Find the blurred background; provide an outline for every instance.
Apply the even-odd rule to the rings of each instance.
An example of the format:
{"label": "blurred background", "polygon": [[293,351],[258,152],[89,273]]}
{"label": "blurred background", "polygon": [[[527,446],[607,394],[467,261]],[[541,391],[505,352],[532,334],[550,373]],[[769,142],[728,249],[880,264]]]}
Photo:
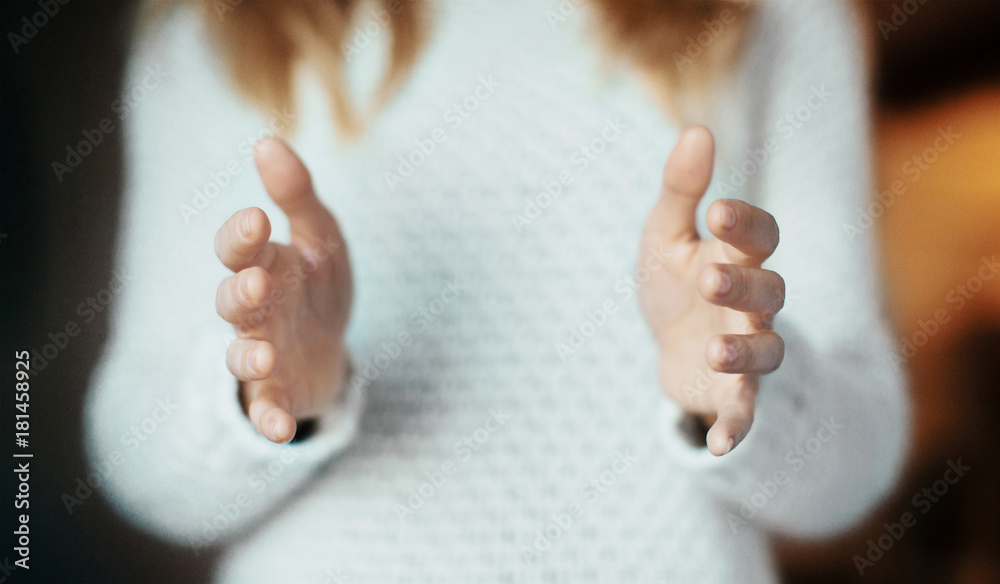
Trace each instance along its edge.
{"label": "blurred background", "polygon": [[[860,214],[871,219],[881,238],[888,303],[902,350],[900,364],[910,375],[915,433],[906,471],[894,495],[863,525],[832,542],[778,542],[778,560],[787,583],[1000,583],[1000,386],[1000,278],[993,258],[1000,260],[1000,0],[869,0],[865,4],[876,82],[878,198]],[[0,142],[3,164],[0,174],[1,354],[45,344],[47,333],[63,330],[79,303],[109,285],[120,197],[122,137],[119,128],[104,137],[83,165],[55,181],[51,165],[80,134],[110,115],[119,91],[133,1],[63,0],[57,15],[26,43],[3,42],[0,66]],[[157,543],[119,521],[97,492],[67,510],[63,496],[72,495],[88,471],[82,449],[81,409],[88,379],[105,339],[108,311],[102,311],[32,380],[32,410],[32,560],[30,573],[13,567],[12,536],[6,532],[0,554],[0,582],[191,582],[208,580],[213,558]],[[21,31],[24,17],[39,11],[38,1],[4,0],[0,5],[0,31]],[[970,467],[944,494],[940,492],[949,463]],[[0,377],[13,379],[13,359],[0,358]],[[0,473],[4,494],[16,490],[13,473]],[[0,419],[13,419],[12,403],[0,399]],[[896,538],[902,515],[909,512],[917,519]],[[9,460],[12,446],[3,440],[2,453]],[[923,506],[925,488],[936,501]],[[10,508],[3,504],[4,526]]]}
{"label": "blurred background", "polygon": [[[877,88],[876,132],[879,204],[866,209],[880,233],[889,306],[909,378],[913,412],[913,434],[906,472],[894,495],[872,518],[843,538],[807,545],[786,542],[778,547],[788,583],[894,582],[971,584],[1000,583],[1000,330],[1000,274],[984,279],[992,271],[979,268],[992,260],[995,274],[1000,260],[1000,1],[934,0],[904,2],[866,1]],[[951,461],[972,468],[943,494],[940,483]],[[897,540],[889,531],[906,512],[914,513],[916,523]],[[880,557],[871,545],[886,547],[893,546]],[[951,131],[952,144],[935,139]],[[892,201],[893,182],[898,193]]]}

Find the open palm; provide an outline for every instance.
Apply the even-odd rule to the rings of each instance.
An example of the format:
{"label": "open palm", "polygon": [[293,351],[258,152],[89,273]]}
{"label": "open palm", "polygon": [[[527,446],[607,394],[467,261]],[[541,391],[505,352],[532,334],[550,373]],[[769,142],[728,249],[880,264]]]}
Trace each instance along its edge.
{"label": "open palm", "polygon": [[669,158],[664,171],[662,193],[646,223],[639,261],[647,266],[655,249],[658,267],[638,292],[642,309],[660,347],[660,383],[667,396],[712,424],[708,436],[708,449],[717,456],[727,453],[747,435],[753,419],[755,398],[761,375],[775,370],[783,360],[784,346],[781,337],[770,328],[774,317],[784,303],[784,282],[778,274],[760,267],[778,245],[778,228],[773,216],[740,200],[718,200],[709,207],[705,223],[714,238],[700,239],[696,227],[696,209],[710,182],[714,160],[714,141],[709,131],[701,126],[686,130]]}
{"label": "open palm", "polygon": [[291,242],[287,245],[269,241],[271,230],[269,217],[256,206],[236,212],[219,230],[216,240],[216,253],[225,265],[236,273],[221,282],[217,297],[217,310],[224,319],[233,324],[239,337],[231,343],[227,355],[227,366],[240,382],[241,401],[248,416],[258,431],[273,442],[288,442],[295,436],[296,420],[319,415],[339,397],[348,366],[343,340],[352,301],[352,279],[346,247],[334,217],[316,197],[308,171],[291,149],[278,139],[264,139],[255,148],[255,160],[267,192],[287,216],[291,226]]}

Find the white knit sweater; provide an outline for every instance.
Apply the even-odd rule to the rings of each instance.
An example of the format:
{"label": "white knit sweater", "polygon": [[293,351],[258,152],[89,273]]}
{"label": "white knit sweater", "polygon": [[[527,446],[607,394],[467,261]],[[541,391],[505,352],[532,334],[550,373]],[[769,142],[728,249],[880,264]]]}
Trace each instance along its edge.
{"label": "white knit sweater", "polygon": [[[291,118],[291,112],[259,113],[237,94],[198,16],[184,8],[136,39],[127,74],[126,196],[117,262],[132,278],[115,300],[112,336],[92,384],[87,410],[89,454],[106,476],[100,490],[130,521],[199,553],[211,545],[227,545],[216,578],[224,582],[386,583],[391,582],[771,582],[775,580],[767,533],[814,537],[844,529],[872,507],[892,484],[905,446],[907,408],[901,378],[885,358],[891,345],[881,313],[871,232],[845,234],[871,189],[867,89],[850,12],[841,0],[767,1],[753,29],[743,70],[728,92],[727,114],[713,128],[720,143],[716,179],[705,204],[724,195],[743,198],[773,213],[781,229],[781,245],[766,265],[785,277],[789,300],[774,324],[788,347],[782,368],[764,377],[752,431],[732,453],[719,458],[688,444],[677,425],[682,413],[658,388],[656,348],[637,307],[633,285],[641,227],[657,196],[661,168],[679,132],[631,78],[601,74],[602,51],[588,36],[586,7],[551,1],[444,1],[436,12],[434,34],[411,79],[358,145],[337,141],[325,96],[309,73],[302,73],[293,146],[311,169],[318,192],[341,222],[354,266],[357,297],[347,338],[357,374],[344,401],[306,442],[279,447],[258,436],[241,412],[224,355],[233,330],[214,313],[216,286],[228,273],[213,255],[214,232],[236,209],[260,205],[273,220],[275,241],[288,241],[287,222],[263,190],[249,155],[255,139]],[[374,85],[386,32],[365,15],[351,71],[359,96]]]}

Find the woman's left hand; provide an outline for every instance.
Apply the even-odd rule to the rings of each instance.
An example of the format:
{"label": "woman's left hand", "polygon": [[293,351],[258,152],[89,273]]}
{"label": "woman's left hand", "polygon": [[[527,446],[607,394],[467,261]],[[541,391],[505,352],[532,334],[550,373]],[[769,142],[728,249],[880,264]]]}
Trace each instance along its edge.
{"label": "woman's left hand", "polygon": [[707,439],[708,448],[716,457],[728,453],[746,436],[751,426],[760,376],[778,368],[784,356],[784,340],[771,329],[773,318],[784,304],[784,281],[777,273],[761,268],[761,263],[773,253],[779,241],[777,221],[768,213],[742,201],[730,199],[716,201],[708,208],[706,224],[714,238],[701,240],[696,229],[696,207],[710,184],[714,159],[714,139],[705,127],[694,127],[685,131],[668,159],[664,172],[661,196],[650,214],[644,231],[639,264],[650,268],[651,275],[640,287],[638,299],[659,346],[661,386],[666,395],[711,425]]}

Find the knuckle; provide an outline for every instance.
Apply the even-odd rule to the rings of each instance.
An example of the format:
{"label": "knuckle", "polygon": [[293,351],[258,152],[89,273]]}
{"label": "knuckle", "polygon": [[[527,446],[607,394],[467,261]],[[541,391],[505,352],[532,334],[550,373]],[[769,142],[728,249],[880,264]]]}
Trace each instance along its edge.
{"label": "knuckle", "polygon": [[270,283],[268,274],[264,269],[258,266],[245,269],[241,274],[240,283],[238,287],[238,300],[242,308],[249,310],[254,309],[258,307],[269,292]]}
{"label": "knuckle", "polygon": [[261,209],[257,207],[251,207],[247,209],[245,226],[246,232],[244,233],[245,239],[249,242],[257,241],[270,237],[270,223],[267,214]]}
{"label": "knuckle", "polygon": [[785,344],[783,339],[780,335],[776,333],[772,333],[774,337],[776,359],[779,366],[782,361],[785,353]]}
{"label": "knuckle", "polygon": [[769,240],[766,246],[766,252],[768,256],[772,255],[776,251],[779,244],[779,237],[776,230],[769,236]]}
{"label": "knuckle", "polygon": [[754,221],[754,238],[760,247],[762,254],[767,255],[771,255],[776,249],[779,241],[779,237],[777,225],[775,218],[769,213],[763,209],[755,208],[756,211]]}
{"label": "knuckle", "polygon": [[786,298],[786,288],[785,283],[782,277],[776,273],[770,272],[773,274],[774,284],[773,288],[774,292],[772,296],[773,300],[772,314],[775,314],[781,310],[784,306]]}
{"label": "knuckle", "polygon": [[226,361],[227,367],[232,373],[238,377],[242,377],[241,362],[239,356],[242,352],[240,348],[241,344],[237,341],[233,341],[228,348]]}
{"label": "knuckle", "polygon": [[772,331],[763,334],[760,340],[761,348],[761,356],[759,364],[759,368],[762,373],[768,373],[777,369],[783,360],[784,354],[784,343],[780,336]]}
{"label": "knuckle", "polygon": [[219,315],[225,317],[226,305],[227,305],[226,298],[226,284],[224,280],[217,289],[216,302],[216,310]]}
{"label": "knuckle", "polygon": [[706,300],[711,300],[718,295],[717,292],[720,275],[720,269],[715,265],[709,265],[702,268],[698,276],[697,285],[700,293]]}
{"label": "knuckle", "polygon": [[736,211],[736,206],[729,201],[724,199],[720,199],[713,202],[708,208],[707,213],[717,224],[723,224],[726,216],[726,212],[727,208],[733,211],[737,218],[736,225],[739,226],[738,214]]}
{"label": "knuckle", "polygon": [[229,253],[229,239],[227,230],[225,225],[223,225],[216,234],[214,242],[214,247],[216,255],[219,259],[225,262]]}

